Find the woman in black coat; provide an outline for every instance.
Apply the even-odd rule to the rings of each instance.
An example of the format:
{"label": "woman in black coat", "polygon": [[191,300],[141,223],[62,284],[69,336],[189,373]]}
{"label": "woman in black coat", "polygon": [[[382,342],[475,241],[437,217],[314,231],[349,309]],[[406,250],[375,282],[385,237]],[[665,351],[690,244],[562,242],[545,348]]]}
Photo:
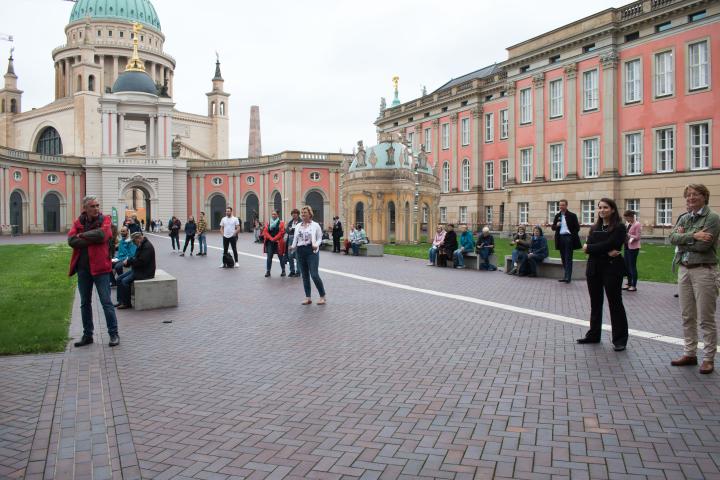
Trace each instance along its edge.
{"label": "woman in black coat", "polygon": [[588,256],[586,275],[591,304],[590,329],[584,337],[577,340],[579,344],[594,343],[599,343],[601,338],[603,303],[603,291],[608,299],[612,329],[612,340],[615,352],[625,350],[628,339],[628,327],[627,318],[622,299],[622,284],[625,273],[624,261],[620,253],[626,237],[626,228],[620,218],[616,204],[612,199],[602,198],[598,204],[598,219],[591,228],[587,241],[583,246],[583,250]]}

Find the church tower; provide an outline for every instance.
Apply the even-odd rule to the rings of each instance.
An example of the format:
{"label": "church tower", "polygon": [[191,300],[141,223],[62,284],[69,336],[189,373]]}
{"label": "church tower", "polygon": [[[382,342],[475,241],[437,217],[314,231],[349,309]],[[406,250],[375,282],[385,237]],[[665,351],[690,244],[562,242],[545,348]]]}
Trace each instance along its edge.
{"label": "church tower", "polygon": [[215,74],[212,80],[212,91],[206,94],[208,98],[208,115],[212,122],[211,142],[212,150],[211,155],[216,159],[227,159],[229,156],[229,97],[231,95],[223,90],[224,80],[221,74],[219,57],[218,55],[216,62]]}
{"label": "church tower", "polygon": [[0,145],[15,146],[14,129],[14,116],[22,111],[21,108],[22,91],[17,88],[17,76],[14,71],[13,56],[13,49],[11,49],[6,72],[4,76],[4,85],[0,92]]}

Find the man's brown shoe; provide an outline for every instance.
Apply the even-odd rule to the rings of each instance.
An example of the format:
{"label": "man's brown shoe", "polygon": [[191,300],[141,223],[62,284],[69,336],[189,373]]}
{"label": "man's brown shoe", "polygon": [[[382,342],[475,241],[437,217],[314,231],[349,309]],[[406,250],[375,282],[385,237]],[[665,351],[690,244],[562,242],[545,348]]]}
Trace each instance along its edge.
{"label": "man's brown shoe", "polygon": [[697,357],[695,356],[690,356],[684,355],[677,359],[671,361],[671,366],[694,366],[698,364]]}
{"label": "man's brown shoe", "polygon": [[699,370],[699,373],[704,374],[709,374],[713,372],[714,368],[714,363],[709,361],[703,361]]}

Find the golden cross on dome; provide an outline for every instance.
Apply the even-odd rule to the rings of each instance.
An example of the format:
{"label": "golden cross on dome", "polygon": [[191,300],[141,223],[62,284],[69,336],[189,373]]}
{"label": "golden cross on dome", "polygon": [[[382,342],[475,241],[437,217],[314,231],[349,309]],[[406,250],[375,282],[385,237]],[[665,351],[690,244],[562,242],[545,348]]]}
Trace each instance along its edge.
{"label": "golden cross on dome", "polygon": [[126,67],[125,71],[140,71],[144,72],[145,70],[144,62],[140,59],[138,51],[138,47],[139,43],[138,34],[143,28],[141,24],[137,22],[132,23],[133,37],[133,53]]}

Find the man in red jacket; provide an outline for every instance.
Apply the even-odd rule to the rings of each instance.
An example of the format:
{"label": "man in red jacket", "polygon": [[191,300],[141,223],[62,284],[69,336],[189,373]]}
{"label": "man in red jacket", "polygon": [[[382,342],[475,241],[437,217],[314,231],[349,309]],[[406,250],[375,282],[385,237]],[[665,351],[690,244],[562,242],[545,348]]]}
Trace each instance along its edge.
{"label": "man in red jacket", "polygon": [[119,344],[118,326],[115,312],[110,293],[110,274],[112,266],[109,244],[112,240],[111,227],[111,217],[100,214],[100,205],[96,196],[88,195],[83,200],[83,211],[79,218],[75,220],[71,229],[68,234],[68,243],[73,249],[70,265],[69,275],[78,274],[78,287],[81,299],[81,312],[83,327],[83,335],[81,340],[74,343],[75,347],[81,347],[93,343],[92,288],[95,286],[102,305],[110,338],[109,346],[113,347]]}

